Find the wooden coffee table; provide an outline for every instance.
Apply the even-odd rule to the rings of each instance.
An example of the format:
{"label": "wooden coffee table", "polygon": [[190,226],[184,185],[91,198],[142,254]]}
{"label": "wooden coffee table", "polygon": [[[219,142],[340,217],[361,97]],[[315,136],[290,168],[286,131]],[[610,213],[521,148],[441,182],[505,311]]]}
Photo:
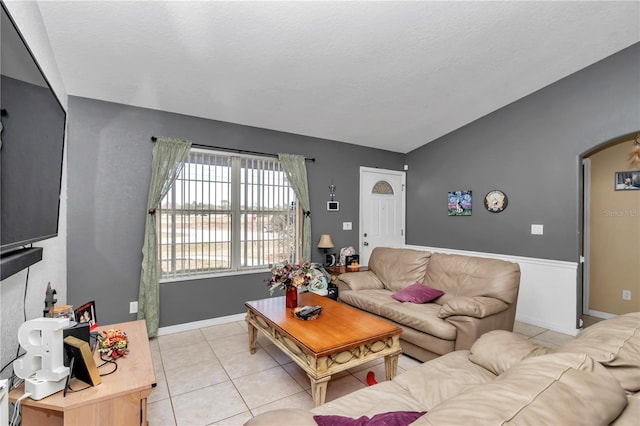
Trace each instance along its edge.
{"label": "wooden coffee table", "polygon": [[399,338],[402,330],[395,325],[352,307],[312,293],[304,293],[299,296],[299,305],[320,305],[324,309],[317,320],[303,321],[293,316],[292,310],[285,307],[284,297],[278,297],[246,302],[250,352],[256,353],[257,330],[259,330],[306,372],[311,382],[312,396],[315,406],[323,404],[326,397],[327,384],[333,374],[343,371],[384,356],[386,379],[390,380],[396,375],[398,359],[401,352]]}

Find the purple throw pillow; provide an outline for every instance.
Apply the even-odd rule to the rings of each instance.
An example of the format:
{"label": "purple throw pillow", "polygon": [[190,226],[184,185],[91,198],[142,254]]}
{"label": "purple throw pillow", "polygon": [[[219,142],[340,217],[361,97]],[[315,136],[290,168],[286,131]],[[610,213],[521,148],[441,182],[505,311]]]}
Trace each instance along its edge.
{"label": "purple throw pillow", "polygon": [[426,411],[419,412],[415,411],[396,411],[394,412],[382,413],[374,415],[370,420],[366,415],[356,419],[348,417],[335,415],[318,415],[312,416],[319,426],[407,426],[426,413]]}
{"label": "purple throw pillow", "polygon": [[408,302],[420,304],[430,302],[445,294],[442,291],[417,282],[393,294],[392,297],[401,302]]}

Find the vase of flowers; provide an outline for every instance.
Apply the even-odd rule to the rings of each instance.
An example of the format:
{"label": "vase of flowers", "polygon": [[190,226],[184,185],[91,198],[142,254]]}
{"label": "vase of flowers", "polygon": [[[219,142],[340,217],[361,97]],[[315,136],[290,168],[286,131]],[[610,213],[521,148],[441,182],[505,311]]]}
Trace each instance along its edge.
{"label": "vase of flowers", "polygon": [[272,277],[266,281],[271,295],[275,289],[285,289],[286,308],[294,308],[298,306],[297,298],[299,290],[309,284],[315,278],[315,270],[312,264],[308,262],[293,264],[286,262],[280,265],[272,265],[271,268]]}

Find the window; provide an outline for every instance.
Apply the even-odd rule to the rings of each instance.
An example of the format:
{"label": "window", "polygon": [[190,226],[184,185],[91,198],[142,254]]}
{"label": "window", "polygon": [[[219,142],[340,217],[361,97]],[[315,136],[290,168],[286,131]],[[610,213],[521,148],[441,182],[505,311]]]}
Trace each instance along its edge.
{"label": "window", "polygon": [[161,203],[158,217],[159,246],[162,278],[167,279],[236,271],[262,269],[271,264],[286,261],[293,262],[298,257],[300,216],[294,193],[277,159],[265,157],[250,157],[196,149],[192,149],[181,173]]}

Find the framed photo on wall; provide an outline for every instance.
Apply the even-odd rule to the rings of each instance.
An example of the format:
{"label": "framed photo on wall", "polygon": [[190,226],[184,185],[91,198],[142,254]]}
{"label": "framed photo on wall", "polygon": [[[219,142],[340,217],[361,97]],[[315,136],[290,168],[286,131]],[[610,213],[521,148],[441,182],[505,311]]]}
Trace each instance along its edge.
{"label": "framed photo on wall", "polygon": [[623,190],[640,190],[640,170],[635,171],[627,171],[615,172],[615,177],[614,188],[616,191]]}
{"label": "framed photo on wall", "polygon": [[470,216],[472,213],[472,191],[468,190],[460,190],[458,191],[453,191],[448,193],[448,216]]}

